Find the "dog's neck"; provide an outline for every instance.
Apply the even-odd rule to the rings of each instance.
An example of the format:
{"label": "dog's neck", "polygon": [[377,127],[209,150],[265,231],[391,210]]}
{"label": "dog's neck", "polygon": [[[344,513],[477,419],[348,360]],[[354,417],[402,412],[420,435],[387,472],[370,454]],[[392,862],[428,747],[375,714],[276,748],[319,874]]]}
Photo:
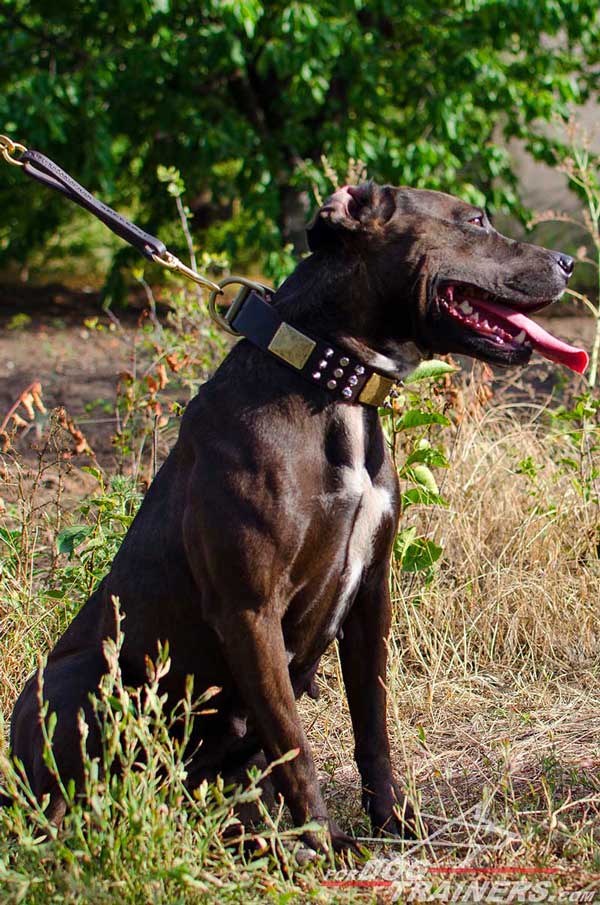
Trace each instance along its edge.
{"label": "dog's neck", "polygon": [[273,299],[273,303],[281,317],[297,329],[330,341],[381,373],[395,379],[400,379],[412,370],[422,357],[413,341],[410,308],[402,299],[386,300],[375,278],[369,274],[363,261],[317,252],[301,262],[293,273],[278,290]]}

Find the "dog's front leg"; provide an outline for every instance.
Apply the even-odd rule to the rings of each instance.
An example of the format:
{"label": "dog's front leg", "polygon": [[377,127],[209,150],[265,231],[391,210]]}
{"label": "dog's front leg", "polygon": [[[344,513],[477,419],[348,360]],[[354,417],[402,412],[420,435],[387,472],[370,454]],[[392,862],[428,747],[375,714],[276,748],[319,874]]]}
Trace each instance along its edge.
{"label": "dog's front leg", "polygon": [[[283,797],[297,826],[311,820],[318,820],[328,829],[334,849],[339,851],[349,847],[359,851],[355,842],[341,831],[329,817],[321,794],[313,760],[300,720],[290,679],[283,635],[280,622],[254,610],[245,610],[219,622],[218,628],[233,676],[249,710],[268,757],[272,761],[292,750],[298,750],[295,758],[276,767],[273,773],[273,783]],[[323,845],[317,834],[309,831],[303,840],[314,849],[322,849]]]}
{"label": "dog's front leg", "polygon": [[362,778],[363,792],[363,805],[370,817],[374,831],[403,836],[414,836],[416,827],[413,809],[400,790],[394,778],[390,757],[390,748],[386,722],[387,697],[386,692],[387,643],[391,622],[391,608],[389,586],[389,569],[387,561],[362,584],[352,608],[345,621],[339,643],[341,663],[355,738],[355,758]]}

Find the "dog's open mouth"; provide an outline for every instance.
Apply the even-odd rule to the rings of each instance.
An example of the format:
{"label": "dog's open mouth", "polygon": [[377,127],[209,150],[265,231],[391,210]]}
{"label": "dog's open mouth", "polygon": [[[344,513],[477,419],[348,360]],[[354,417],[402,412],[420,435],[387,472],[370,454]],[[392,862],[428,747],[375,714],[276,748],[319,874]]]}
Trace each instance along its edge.
{"label": "dog's open mouth", "polygon": [[[555,337],[525,314],[490,293],[468,284],[448,282],[438,287],[436,299],[440,312],[450,318],[456,326],[483,341],[489,351],[499,353],[499,357],[527,359],[533,348],[545,358],[563,365],[578,373],[584,373],[589,360],[586,352]],[[551,304],[549,300],[534,305],[536,310]]]}

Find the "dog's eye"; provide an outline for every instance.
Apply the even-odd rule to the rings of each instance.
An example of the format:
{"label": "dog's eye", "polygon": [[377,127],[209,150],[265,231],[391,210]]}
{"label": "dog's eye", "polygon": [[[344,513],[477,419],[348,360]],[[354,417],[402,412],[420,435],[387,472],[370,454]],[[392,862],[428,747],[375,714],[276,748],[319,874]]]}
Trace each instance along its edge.
{"label": "dog's eye", "polygon": [[467,221],[469,223],[483,228],[484,226],[484,219],[483,215],[478,215],[478,216],[471,218]]}

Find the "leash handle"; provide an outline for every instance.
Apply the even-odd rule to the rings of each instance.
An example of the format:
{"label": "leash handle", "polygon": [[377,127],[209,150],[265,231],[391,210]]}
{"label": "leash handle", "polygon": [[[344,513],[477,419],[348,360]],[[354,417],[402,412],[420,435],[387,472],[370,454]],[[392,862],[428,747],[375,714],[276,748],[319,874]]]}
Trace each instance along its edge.
{"label": "leash handle", "polygon": [[166,246],[156,237],[146,232],[125,217],[97,199],[92,194],[49,158],[36,150],[25,150],[19,160],[25,173],[30,177],[49,188],[59,192],[70,200],[89,211],[114,232],[152,261],[155,256],[162,257],[167,251]]}

